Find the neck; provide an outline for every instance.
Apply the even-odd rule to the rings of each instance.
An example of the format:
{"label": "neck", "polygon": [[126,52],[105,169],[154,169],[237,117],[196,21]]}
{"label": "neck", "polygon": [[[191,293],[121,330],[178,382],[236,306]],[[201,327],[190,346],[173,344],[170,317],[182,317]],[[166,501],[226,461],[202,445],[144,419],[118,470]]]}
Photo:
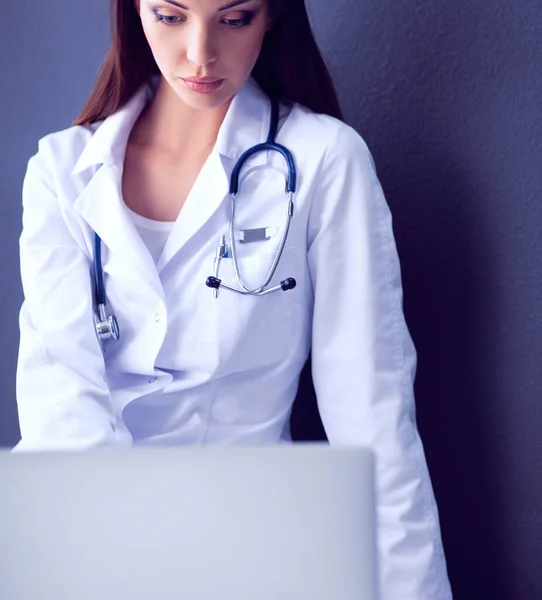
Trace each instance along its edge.
{"label": "neck", "polygon": [[187,151],[191,153],[210,152],[214,146],[221,125],[229,107],[229,102],[215,109],[205,110],[194,109],[185,104],[177,95],[165,79],[161,77],[156,93],[152,101],[142,113],[133,129],[130,141],[135,144],[149,148],[155,149],[175,157],[182,157]]}

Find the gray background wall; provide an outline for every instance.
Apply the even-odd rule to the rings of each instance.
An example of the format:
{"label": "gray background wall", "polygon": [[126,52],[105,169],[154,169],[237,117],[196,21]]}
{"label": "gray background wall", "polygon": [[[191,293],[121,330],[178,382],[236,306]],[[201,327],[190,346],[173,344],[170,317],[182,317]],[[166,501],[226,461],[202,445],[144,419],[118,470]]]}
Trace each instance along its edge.
{"label": "gray background wall", "polygon": [[[541,205],[542,177],[540,161],[542,78],[542,18],[539,0],[335,0],[309,0],[317,35],[335,77],[347,118],[369,142],[395,219],[395,230],[403,267],[406,315],[420,356],[416,388],[419,422],[441,512],[442,530],[456,599],[542,599],[542,574],[539,567],[542,536],[542,264]],[[108,0],[80,3],[58,0],[45,3],[2,3],[0,9],[0,53],[3,79],[0,89],[0,231],[2,266],[0,273],[0,312],[2,316],[0,375],[0,445],[11,445],[18,440],[14,394],[14,379],[18,333],[17,315],[21,299],[17,241],[20,230],[20,187],[27,159],[35,152],[38,137],[69,125],[83,104],[108,43]],[[299,438],[318,438],[322,433],[312,405],[311,387],[305,381],[293,421]]]}

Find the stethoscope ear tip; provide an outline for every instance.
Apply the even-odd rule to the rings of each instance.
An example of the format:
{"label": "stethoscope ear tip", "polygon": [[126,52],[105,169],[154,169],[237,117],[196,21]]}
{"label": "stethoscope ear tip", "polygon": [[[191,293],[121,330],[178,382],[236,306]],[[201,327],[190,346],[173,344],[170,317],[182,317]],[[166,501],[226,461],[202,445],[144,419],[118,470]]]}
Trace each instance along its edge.
{"label": "stethoscope ear tip", "polygon": [[282,281],[281,282],[281,287],[283,291],[287,291],[295,288],[297,284],[296,280],[293,278],[289,278]]}
{"label": "stethoscope ear tip", "polygon": [[215,277],[211,277],[213,276],[207,278],[206,283],[207,287],[215,289],[219,289],[221,285],[221,280]]}

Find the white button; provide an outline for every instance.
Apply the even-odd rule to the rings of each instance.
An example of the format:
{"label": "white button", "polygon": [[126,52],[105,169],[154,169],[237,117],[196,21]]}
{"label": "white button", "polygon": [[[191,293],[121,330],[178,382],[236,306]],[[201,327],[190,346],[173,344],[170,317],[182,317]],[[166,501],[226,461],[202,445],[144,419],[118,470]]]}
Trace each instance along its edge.
{"label": "white button", "polygon": [[157,379],[158,378],[154,377],[150,379],[149,380],[149,384],[150,384],[154,383]]}
{"label": "white button", "polygon": [[158,322],[161,320],[161,316],[159,312],[156,312],[155,315],[155,321]]}

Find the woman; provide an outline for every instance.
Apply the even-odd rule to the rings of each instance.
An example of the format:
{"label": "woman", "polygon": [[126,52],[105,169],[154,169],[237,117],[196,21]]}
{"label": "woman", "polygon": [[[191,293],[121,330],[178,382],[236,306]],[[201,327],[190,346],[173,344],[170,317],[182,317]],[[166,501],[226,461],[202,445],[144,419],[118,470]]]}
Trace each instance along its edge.
{"label": "woman", "polygon": [[[74,126],[43,138],[29,164],[23,187],[23,230],[20,243],[24,293],[17,389],[22,439],[16,450],[58,449],[79,450],[105,445],[262,444],[290,442],[289,417],[300,373],[312,347],[312,369],[320,413],[331,444],[360,444],[374,447],[378,463],[379,538],[383,599],[442,600],[451,597],[440,538],[437,510],[417,429],[412,389],[416,355],[403,318],[400,272],[388,210],[367,148],[358,134],[342,122],[335,91],[311,32],[303,0],[182,0],[112,0],[115,37],[95,88]],[[297,175],[293,214],[285,241],[287,160],[277,151],[252,154],[240,172],[233,237],[229,235],[231,207],[228,191],[235,164],[245,151],[273,136],[273,105],[279,107],[276,141],[292,153]],[[256,295],[235,293],[242,283],[255,293],[274,286],[278,292]],[[267,286],[263,286],[279,249],[282,257]]]}

